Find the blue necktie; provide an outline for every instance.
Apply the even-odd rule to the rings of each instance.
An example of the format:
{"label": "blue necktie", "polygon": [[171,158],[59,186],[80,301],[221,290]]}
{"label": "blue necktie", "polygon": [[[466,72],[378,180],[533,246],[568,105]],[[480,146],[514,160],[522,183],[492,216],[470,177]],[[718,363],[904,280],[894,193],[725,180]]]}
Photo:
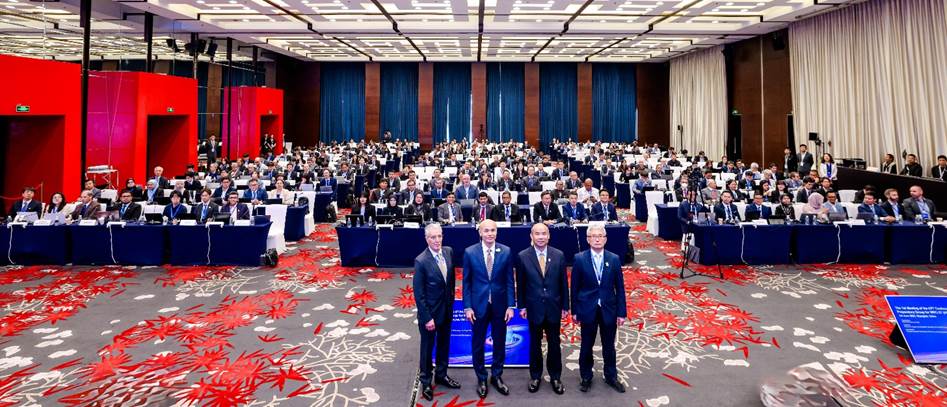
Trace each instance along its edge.
{"label": "blue necktie", "polygon": [[120,213],[121,216],[124,216],[124,214],[127,208],[127,204],[126,204],[124,205],[123,205],[121,210]]}
{"label": "blue necktie", "polygon": [[202,207],[201,221],[202,223],[205,219],[206,218],[207,206],[205,203]]}

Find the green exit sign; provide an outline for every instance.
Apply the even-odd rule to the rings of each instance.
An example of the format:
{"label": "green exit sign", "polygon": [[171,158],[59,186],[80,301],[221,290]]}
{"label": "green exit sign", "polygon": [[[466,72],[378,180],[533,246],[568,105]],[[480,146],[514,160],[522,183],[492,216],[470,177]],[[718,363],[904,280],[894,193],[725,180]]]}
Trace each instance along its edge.
{"label": "green exit sign", "polygon": [[17,105],[16,108],[16,112],[19,113],[23,113],[30,112],[30,106],[26,105]]}
{"label": "green exit sign", "polygon": [[172,107],[167,107],[167,113],[172,113],[174,112],[174,108]]}

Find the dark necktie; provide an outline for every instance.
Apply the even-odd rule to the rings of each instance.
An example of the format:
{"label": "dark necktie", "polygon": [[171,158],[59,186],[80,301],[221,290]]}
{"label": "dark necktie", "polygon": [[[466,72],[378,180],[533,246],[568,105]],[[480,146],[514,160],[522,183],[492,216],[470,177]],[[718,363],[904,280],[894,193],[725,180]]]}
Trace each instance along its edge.
{"label": "dark necktie", "polygon": [[125,212],[127,208],[127,204],[123,204],[122,208],[121,209],[120,214],[123,218]]}
{"label": "dark necktie", "polygon": [[203,223],[206,218],[207,209],[207,205],[203,203],[202,207],[201,222]]}

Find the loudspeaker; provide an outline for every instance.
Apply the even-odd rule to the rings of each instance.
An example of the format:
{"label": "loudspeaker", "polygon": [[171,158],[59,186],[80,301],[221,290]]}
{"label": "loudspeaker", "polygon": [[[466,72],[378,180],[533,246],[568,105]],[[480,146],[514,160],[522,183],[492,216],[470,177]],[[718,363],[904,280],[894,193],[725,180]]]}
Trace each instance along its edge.
{"label": "loudspeaker", "polygon": [[206,54],[208,56],[213,60],[215,56],[215,54],[218,48],[218,44],[212,41],[207,47]]}
{"label": "loudspeaker", "polygon": [[811,141],[816,141],[820,138],[819,137],[817,132],[809,132],[808,135],[808,140]]}
{"label": "loudspeaker", "polygon": [[180,52],[180,50],[176,44],[176,40],[172,38],[170,38],[166,40],[166,42],[167,46],[176,52]]}

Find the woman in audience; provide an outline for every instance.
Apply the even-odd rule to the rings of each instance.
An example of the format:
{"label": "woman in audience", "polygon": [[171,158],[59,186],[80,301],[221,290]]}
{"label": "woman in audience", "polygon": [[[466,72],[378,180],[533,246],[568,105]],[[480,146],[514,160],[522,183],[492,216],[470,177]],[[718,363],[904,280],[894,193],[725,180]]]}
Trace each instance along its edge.
{"label": "woman in audience", "polygon": [[779,194],[776,190],[771,187],[771,181],[764,180],[759,183],[759,189],[758,193],[762,195],[765,202],[775,203],[774,204],[779,202]]}
{"label": "woman in audience", "polygon": [[730,191],[734,202],[742,202],[746,201],[746,194],[739,190],[739,183],[735,180],[727,181],[725,191]]}
{"label": "woman in audience", "polygon": [[619,180],[623,183],[631,183],[635,182],[638,178],[634,170],[634,166],[627,166],[622,173]]}
{"label": "woman in audience", "polygon": [[130,192],[132,196],[133,200],[141,200],[143,195],[143,191],[141,187],[136,184],[133,178],[128,178],[126,182],[125,188],[121,191],[119,195],[124,192]]}
{"label": "woman in audience", "polygon": [[277,199],[281,200],[283,204],[290,205],[294,202],[293,193],[285,189],[285,182],[282,178],[278,178],[275,182],[275,188],[268,192],[268,199]]}
{"label": "woman in audience", "polygon": [[424,194],[416,194],[414,197],[414,201],[407,206],[404,211],[405,216],[414,215],[421,216],[423,221],[427,222],[431,220],[431,210],[429,205],[424,202]]}
{"label": "woman in audience", "polygon": [[814,214],[819,221],[827,221],[829,209],[823,206],[824,201],[825,199],[823,195],[817,193],[809,195],[807,204],[801,209],[801,215]]}
{"label": "woman in audience", "polygon": [[378,215],[389,215],[394,216],[395,219],[399,219],[403,217],[403,212],[402,208],[398,206],[398,198],[396,194],[392,194],[388,197],[387,204],[381,211]]}
{"label": "woman in audience", "polygon": [[[366,191],[361,194],[355,202],[351,210],[351,215],[361,215],[364,223],[368,223],[375,218],[376,211],[374,206],[369,202],[369,192]],[[419,194],[415,195],[423,198],[423,194]]]}
{"label": "woman in audience", "polygon": [[793,196],[787,193],[780,196],[780,204],[775,209],[774,213],[774,217],[787,220],[795,220],[795,216],[793,202]]}
{"label": "woman in audience", "polygon": [[49,204],[47,204],[44,213],[46,214],[61,213],[66,214],[66,200],[64,196],[61,192],[56,192],[51,196]]}
{"label": "woman in audience", "polygon": [[833,180],[837,179],[837,167],[831,154],[825,152],[822,157],[821,163],[819,169],[819,175]]}
{"label": "woman in audience", "polygon": [[182,195],[179,191],[175,190],[171,192],[170,197],[171,203],[165,206],[163,213],[163,217],[167,219],[172,224],[178,224],[180,220],[180,217],[188,212],[187,208],[181,203],[182,199]]}

